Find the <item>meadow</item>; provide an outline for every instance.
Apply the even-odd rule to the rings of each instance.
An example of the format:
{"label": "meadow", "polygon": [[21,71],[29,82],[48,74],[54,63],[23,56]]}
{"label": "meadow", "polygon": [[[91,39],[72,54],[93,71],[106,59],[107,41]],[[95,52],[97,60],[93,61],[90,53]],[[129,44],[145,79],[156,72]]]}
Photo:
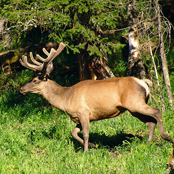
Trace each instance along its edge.
{"label": "meadow", "polygon": [[[158,126],[155,131],[153,141],[146,145],[148,134],[148,127],[132,116],[127,112],[116,118],[90,123],[90,136],[89,140],[96,145],[96,148],[89,149],[88,153],[83,153],[83,149],[82,145],[71,137],[71,132],[75,126],[67,114],[51,106],[43,97],[36,94],[28,94],[24,96],[19,92],[20,87],[33,78],[32,73],[28,70],[24,70],[10,75],[3,73],[0,74],[0,174],[8,174],[55,174],[116,174],[163,174],[167,168],[166,164],[173,148],[170,143],[163,140],[160,136]],[[169,135],[174,138],[174,112],[169,107],[163,115],[164,128]],[[151,97],[150,102],[153,105],[157,105]],[[82,133],[79,134],[82,138]]]}

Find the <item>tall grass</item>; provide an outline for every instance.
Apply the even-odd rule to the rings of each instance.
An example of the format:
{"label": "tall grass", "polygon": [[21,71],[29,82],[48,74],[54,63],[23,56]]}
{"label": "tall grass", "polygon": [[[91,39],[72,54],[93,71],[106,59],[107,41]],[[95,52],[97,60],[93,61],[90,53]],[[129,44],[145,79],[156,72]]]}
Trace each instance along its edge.
{"label": "tall grass", "polygon": [[[20,73],[16,72],[16,74],[11,76],[4,74],[6,73],[0,75],[0,116],[0,174],[14,174],[18,173],[22,174],[44,174],[48,173],[53,174],[67,174],[71,173],[92,174],[96,173],[104,174],[108,173],[112,174],[116,173],[121,174],[151,174],[161,174],[165,172],[168,159],[172,149],[170,143],[160,138],[158,127],[156,130],[154,140],[146,146],[146,142],[148,133],[148,128],[137,119],[133,117],[127,112],[123,115],[116,118],[90,123],[90,141],[96,144],[96,149],[90,149],[87,153],[83,154],[83,148],[80,143],[75,140],[71,137],[71,132],[75,126],[67,114],[51,106],[40,96],[36,94],[29,94],[24,96],[19,93],[19,87],[31,79],[31,72],[26,70]],[[164,126],[167,133],[174,138],[174,126],[173,112],[169,110],[163,115]]]}

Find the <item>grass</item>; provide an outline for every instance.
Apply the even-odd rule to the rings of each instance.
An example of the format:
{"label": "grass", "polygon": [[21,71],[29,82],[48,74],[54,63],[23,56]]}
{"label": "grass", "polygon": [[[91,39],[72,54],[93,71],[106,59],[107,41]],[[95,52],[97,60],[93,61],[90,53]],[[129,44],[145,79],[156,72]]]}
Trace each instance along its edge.
{"label": "grass", "polygon": [[[107,174],[112,174],[116,173],[121,174],[151,174],[163,174],[167,168],[166,164],[170,155],[172,148],[169,142],[167,142],[160,138],[158,127],[155,132],[154,141],[146,145],[148,130],[147,126],[142,123],[127,112],[123,115],[116,118],[90,123],[90,142],[96,144],[97,149],[90,149],[87,153],[83,154],[83,147],[75,140],[71,136],[71,132],[75,126],[67,114],[51,106],[40,96],[36,94],[29,94],[24,96],[19,93],[20,86],[26,83],[31,78],[31,71],[26,70],[19,73],[17,71],[14,75],[10,76],[4,73],[0,75],[0,113],[1,117],[0,122],[0,174],[18,174],[16,173],[24,174],[70,174],[68,173],[77,174]],[[164,127],[167,133],[174,138],[174,126],[173,111],[169,110],[163,114]]]}

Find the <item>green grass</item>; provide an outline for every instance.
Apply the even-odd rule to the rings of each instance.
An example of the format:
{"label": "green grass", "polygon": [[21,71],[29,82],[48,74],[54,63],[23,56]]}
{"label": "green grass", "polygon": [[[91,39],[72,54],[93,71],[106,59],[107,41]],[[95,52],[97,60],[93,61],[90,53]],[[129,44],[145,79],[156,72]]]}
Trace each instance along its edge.
{"label": "green grass", "polygon": [[[20,86],[29,81],[31,75],[30,71],[27,70],[12,76],[4,74],[0,74],[0,113],[1,117],[0,122],[0,173],[3,174],[48,174],[46,173],[53,174],[77,174],[112,174],[116,173],[121,174],[163,174],[167,168],[166,164],[172,149],[171,144],[160,138],[158,127],[155,132],[154,141],[146,145],[148,130],[147,126],[142,123],[127,112],[123,115],[116,118],[90,123],[90,142],[95,143],[97,148],[95,149],[90,149],[87,153],[83,154],[83,148],[80,143],[75,140],[71,137],[71,132],[75,126],[67,114],[52,107],[40,96],[36,94],[29,94],[24,96],[19,93]],[[174,138],[174,115],[173,111],[168,110],[163,116],[164,126],[167,133]]]}

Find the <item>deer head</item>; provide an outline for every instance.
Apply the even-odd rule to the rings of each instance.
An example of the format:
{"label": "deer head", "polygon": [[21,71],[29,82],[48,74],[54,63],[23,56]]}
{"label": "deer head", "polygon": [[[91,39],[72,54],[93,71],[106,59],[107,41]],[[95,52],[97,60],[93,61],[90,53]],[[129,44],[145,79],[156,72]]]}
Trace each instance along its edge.
{"label": "deer head", "polygon": [[43,48],[43,52],[47,55],[47,58],[45,59],[41,57],[41,56],[37,54],[36,56],[39,60],[43,62],[43,63],[40,62],[34,59],[32,52],[30,52],[30,57],[33,64],[29,63],[27,59],[27,56],[22,55],[22,59],[19,60],[21,64],[25,67],[34,71],[38,74],[33,80],[22,87],[21,86],[20,92],[23,94],[25,94],[29,92],[35,93],[39,93],[40,89],[42,89],[43,85],[45,85],[44,81],[45,82],[47,81],[50,74],[53,70],[53,64],[52,62],[54,58],[60,54],[65,47],[65,46],[66,45],[61,42],[57,50],[56,51],[53,47],[50,52],[49,54],[45,48]]}

